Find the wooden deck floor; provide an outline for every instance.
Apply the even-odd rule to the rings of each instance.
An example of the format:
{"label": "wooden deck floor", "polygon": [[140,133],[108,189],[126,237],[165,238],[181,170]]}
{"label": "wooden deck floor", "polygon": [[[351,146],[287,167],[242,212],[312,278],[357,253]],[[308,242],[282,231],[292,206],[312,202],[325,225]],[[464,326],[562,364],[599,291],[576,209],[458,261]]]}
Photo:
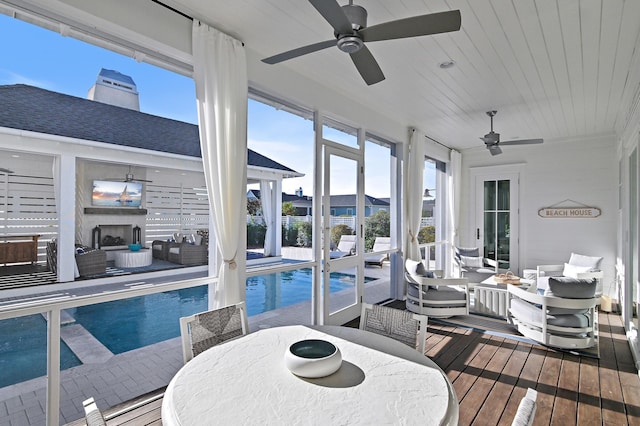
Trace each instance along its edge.
{"label": "wooden deck floor", "polygon": [[[640,379],[635,368],[619,315],[600,313],[600,359],[579,356],[517,341],[455,327],[430,324],[427,341],[426,352],[446,373],[453,384],[460,403],[460,425],[510,425],[520,401],[529,387],[538,391],[535,425],[640,425]],[[108,420],[107,425],[160,425],[161,398]],[[346,324],[352,326],[358,322]]]}

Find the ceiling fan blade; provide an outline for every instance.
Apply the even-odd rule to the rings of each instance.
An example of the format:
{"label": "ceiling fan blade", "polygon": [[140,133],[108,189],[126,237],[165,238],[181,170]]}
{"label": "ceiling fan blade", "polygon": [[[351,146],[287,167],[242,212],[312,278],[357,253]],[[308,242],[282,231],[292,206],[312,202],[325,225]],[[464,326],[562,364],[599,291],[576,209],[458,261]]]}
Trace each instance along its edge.
{"label": "ceiling fan blade", "polygon": [[353,31],[352,25],[342,8],[335,0],[308,0],[334,29],[337,34],[347,34]]}
{"label": "ceiling fan blade", "polygon": [[498,145],[490,145],[492,146],[487,146],[492,156],[498,155],[502,153],[502,151]]}
{"label": "ceiling fan blade", "polygon": [[459,10],[449,11],[417,16],[388,22],[368,27],[358,31],[364,42],[395,39],[428,35],[461,30],[461,16]]}
{"label": "ceiling fan blade", "polygon": [[285,52],[263,59],[262,58],[262,62],[269,64],[274,64],[291,59],[310,53],[311,53],[327,48],[331,47],[336,45],[336,40],[334,39],[329,40],[301,47]]}
{"label": "ceiling fan blade", "polygon": [[0,168],[0,173],[2,173],[11,174],[15,172],[9,169],[4,168]]}
{"label": "ceiling fan blade", "polygon": [[350,54],[352,60],[362,77],[368,85],[372,85],[386,79],[380,67],[370,51],[365,45],[361,49],[356,52]]}
{"label": "ceiling fan blade", "polygon": [[520,145],[535,144],[539,144],[543,143],[543,139],[525,139],[521,140],[501,141],[500,144],[504,146],[507,145]]}

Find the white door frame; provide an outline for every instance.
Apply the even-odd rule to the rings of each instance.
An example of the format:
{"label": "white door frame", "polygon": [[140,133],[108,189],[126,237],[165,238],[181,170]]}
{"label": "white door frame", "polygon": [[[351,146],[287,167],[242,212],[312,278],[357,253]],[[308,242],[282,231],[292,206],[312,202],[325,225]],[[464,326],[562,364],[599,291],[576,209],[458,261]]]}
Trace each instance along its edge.
{"label": "white door frame", "polygon": [[[313,238],[317,248],[320,270],[315,284],[313,305],[315,323],[329,325],[341,325],[356,318],[360,315],[364,289],[364,241],[363,234],[364,212],[364,150],[365,132],[362,128],[358,130],[358,148],[350,147],[325,139],[321,137],[322,121],[320,114],[316,114],[316,167],[320,167],[316,171],[315,198],[322,201],[315,209]],[[330,245],[331,229],[330,225],[325,226],[323,215],[325,211],[330,215],[330,160],[331,156],[340,157],[355,161],[357,169],[356,196],[356,255],[330,260]],[[356,272],[356,283],[354,303],[333,313],[330,312],[330,305],[329,278],[332,271],[336,272],[348,268],[353,268]]]}
{"label": "white door frame", "polygon": [[470,229],[473,234],[471,240],[474,241],[474,245],[478,247],[482,250],[484,238],[484,223],[483,210],[484,198],[483,183],[487,180],[511,180],[510,191],[510,262],[509,269],[518,275],[520,264],[520,237],[519,226],[520,220],[519,216],[520,208],[520,177],[522,173],[523,164],[513,164],[500,166],[478,167],[470,169],[470,181],[469,186],[471,189],[469,197],[469,206],[472,206],[473,214],[470,215]]}

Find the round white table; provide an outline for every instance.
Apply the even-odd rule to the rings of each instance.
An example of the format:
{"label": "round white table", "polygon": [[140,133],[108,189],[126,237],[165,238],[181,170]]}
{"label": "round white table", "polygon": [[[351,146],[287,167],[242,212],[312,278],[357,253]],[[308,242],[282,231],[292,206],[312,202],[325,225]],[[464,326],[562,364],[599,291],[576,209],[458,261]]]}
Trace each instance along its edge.
{"label": "round white table", "polygon": [[152,257],[152,250],[148,249],[141,249],[138,251],[133,251],[129,250],[117,251],[115,254],[115,266],[119,268],[126,268],[141,267],[151,265],[153,260]]}
{"label": "round white table", "polygon": [[[162,421],[165,426],[207,424],[310,424],[358,424],[367,425],[410,423],[429,425],[458,425],[458,401],[451,384],[439,367],[428,358],[408,346],[387,337],[348,327],[298,325],[264,329],[214,347],[197,356],[180,369],[167,387],[162,403]],[[284,354],[291,343],[310,338],[327,340],[337,345],[342,353],[343,363],[337,372],[325,378],[307,379],[293,375],[284,365]]]}

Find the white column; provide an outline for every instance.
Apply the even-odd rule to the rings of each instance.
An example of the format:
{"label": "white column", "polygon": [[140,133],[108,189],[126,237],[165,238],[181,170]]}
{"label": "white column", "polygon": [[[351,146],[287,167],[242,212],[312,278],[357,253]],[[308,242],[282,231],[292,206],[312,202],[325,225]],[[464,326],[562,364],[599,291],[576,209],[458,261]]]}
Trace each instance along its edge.
{"label": "white column", "polygon": [[75,273],[76,267],[75,263],[76,205],[76,157],[68,154],[63,154],[56,160],[60,162],[57,171],[57,175],[53,177],[57,180],[58,184],[56,187],[58,204],[58,237],[57,241],[58,263],[58,281],[63,282],[73,281],[75,278]]}
{"label": "white column", "polygon": [[272,197],[273,196],[272,204],[274,211],[272,216],[274,229],[273,235],[274,240],[272,248],[272,253],[276,256],[281,256],[282,240],[282,179],[280,178],[273,183]]}

